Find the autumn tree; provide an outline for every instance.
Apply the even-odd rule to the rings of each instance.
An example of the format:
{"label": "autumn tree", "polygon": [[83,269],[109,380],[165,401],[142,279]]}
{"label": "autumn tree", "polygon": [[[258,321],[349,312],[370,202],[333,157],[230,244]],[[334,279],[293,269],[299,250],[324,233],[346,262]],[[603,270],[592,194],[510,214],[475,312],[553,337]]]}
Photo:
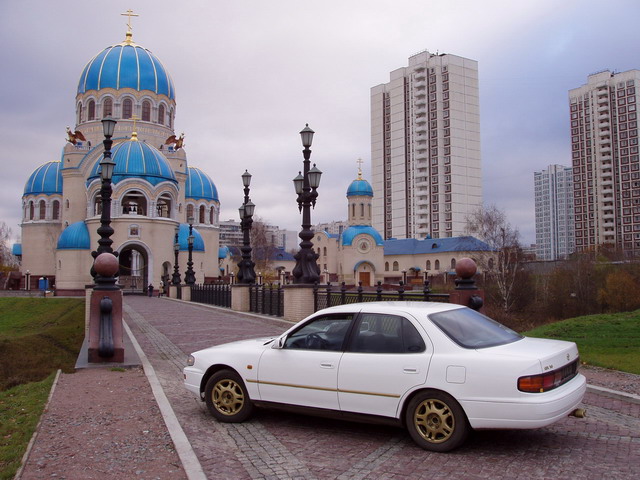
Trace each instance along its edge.
{"label": "autumn tree", "polygon": [[11,251],[10,243],[12,232],[5,222],[0,222],[0,269],[3,271],[15,270],[17,266],[16,260]]}
{"label": "autumn tree", "polygon": [[488,274],[494,288],[488,289],[488,293],[499,306],[504,313],[512,311],[519,301],[525,301],[527,293],[525,273],[522,269],[522,251],[520,246],[518,229],[511,226],[506,217],[505,213],[494,205],[486,207],[479,207],[467,216],[466,233],[486,242],[492,250],[481,255],[477,258],[480,268]]}
{"label": "autumn tree", "polygon": [[254,217],[250,235],[252,251],[252,259],[255,263],[255,267],[256,276],[260,271],[266,278],[267,274],[272,268],[271,261],[276,250],[275,242],[266,223],[259,217]]}

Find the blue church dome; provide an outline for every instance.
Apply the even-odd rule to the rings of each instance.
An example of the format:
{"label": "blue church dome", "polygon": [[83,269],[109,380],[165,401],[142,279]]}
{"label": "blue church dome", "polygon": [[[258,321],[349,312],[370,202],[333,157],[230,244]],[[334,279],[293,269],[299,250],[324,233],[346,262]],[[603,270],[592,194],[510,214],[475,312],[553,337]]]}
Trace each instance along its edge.
{"label": "blue church dome", "polygon": [[79,221],[68,226],[60,235],[58,239],[57,246],[58,250],[68,249],[81,250],[86,250],[90,249],[90,238],[88,229],[84,221]]}
{"label": "blue church dome", "polygon": [[351,246],[354,238],[358,235],[362,234],[366,234],[372,237],[376,243],[376,245],[383,246],[384,242],[381,236],[377,230],[371,226],[363,225],[356,226],[351,226],[342,232],[341,242],[343,246]]}
{"label": "blue church dome", "polygon": [[193,167],[189,167],[185,193],[186,198],[219,201],[217,189],[211,178],[200,169]]}
{"label": "blue church dome", "polygon": [[87,63],[82,72],[78,85],[77,94],[83,94],[90,90],[98,90],[106,88],[120,89],[129,88],[139,91],[148,90],[160,95],[165,95],[175,101],[175,91],[171,77],[160,61],[147,49],[128,41],[115,45],[106,48]]}
{"label": "blue church dome", "polygon": [[373,197],[373,190],[369,182],[363,179],[359,175],[359,178],[353,181],[348,188],[346,195],[347,197],[356,196],[368,196]]}
{"label": "blue church dome", "polygon": [[47,195],[62,194],[62,176],[61,172],[62,168],[62,163],[58,161],[54,162],[49,162],[37,168],[31,175],[25,184],[24,195],[34,195],[43,194]]}
{"label": "blue church dome", "polygon": [[[180,246],[180,251],[188,251],[189,224],[180,224],[179,229],[178,238],[178,242]],[[205,252],[205,246],[204,241],[201,235],[194,226],[192,233],[194,237],[193,251]]]}
{"label": "blue church dome", "polygon": [[[117,144],[112,150],[112,160],[116,163],[114,170],[112,181],[115,184],[127,178],[141,178],[149,182],[154,186],[164,181],[171,181],[178,184],[175,175],[168,161],[160,151],[146,143],[133,139]],[[101,169],[100,164],[103,158],[102,154],[97,160],[92,168],[86,183],[88,184],[94,179],[99,178]]]}

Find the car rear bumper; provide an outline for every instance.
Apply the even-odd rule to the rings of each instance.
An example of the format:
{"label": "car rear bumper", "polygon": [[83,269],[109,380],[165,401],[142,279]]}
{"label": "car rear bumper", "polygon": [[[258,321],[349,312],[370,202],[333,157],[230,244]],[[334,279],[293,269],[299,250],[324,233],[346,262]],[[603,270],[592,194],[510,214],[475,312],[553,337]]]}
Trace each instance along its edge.
{"label": "car rear bumper", "polygon": [[509,401],[494,399],[490,401],[465,400],[460,402],[467,415],[470,425],[476,429],[493,429],[497,428],[530,429],[543,427],[551,424],[567,416],[580,405],[586,390],[586,378],[579,373],[575,378],[563,386],[546,393],[539,393],[521,394],[520,398]]}

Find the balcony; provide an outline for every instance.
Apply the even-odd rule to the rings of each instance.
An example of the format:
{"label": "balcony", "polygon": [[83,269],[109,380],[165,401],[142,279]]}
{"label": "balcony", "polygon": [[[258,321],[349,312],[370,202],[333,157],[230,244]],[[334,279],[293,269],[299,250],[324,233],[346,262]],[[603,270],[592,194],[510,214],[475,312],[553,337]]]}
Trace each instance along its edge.
{"label": "balcony", "polygon": [[422,89],[426,87],[426,82],[424,81],[416,81],[418,82],[414,82],[413,87],[417,89]]}
{"label": "balcony", "polygon": [[608,105],[605,105],[598,107],[597,112],[601,113],[610,111],[609,110],[609,106]]}
{"label": "balcony", "polygon": [[426,99],[425,97],[415,98],[414,104],[417,108],[418,107],[426,105]]}

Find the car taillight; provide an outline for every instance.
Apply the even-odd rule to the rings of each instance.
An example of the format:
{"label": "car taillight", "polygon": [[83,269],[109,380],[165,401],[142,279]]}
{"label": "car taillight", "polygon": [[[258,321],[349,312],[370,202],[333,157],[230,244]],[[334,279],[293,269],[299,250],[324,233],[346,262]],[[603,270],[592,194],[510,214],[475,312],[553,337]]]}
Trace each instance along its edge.
{"label": "car taillight", "polygon": [[539,375],[526,376],[518,378],[518,390],[529,393],[542,393],[558,387],[572,379],[577,373],[579,362],[577,358],[575,361],[561,368]]}

